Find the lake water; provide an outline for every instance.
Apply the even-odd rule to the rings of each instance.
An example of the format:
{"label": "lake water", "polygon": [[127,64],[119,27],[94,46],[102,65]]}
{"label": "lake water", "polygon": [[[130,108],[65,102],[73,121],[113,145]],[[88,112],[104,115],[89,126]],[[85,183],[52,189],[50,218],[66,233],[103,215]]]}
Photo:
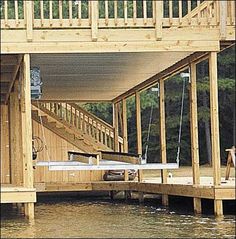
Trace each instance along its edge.
{"label": "lake water", "polygon": [[196,216],[183,211],[183,205],[181,210],[164,208],[156,200],[140,205],[136,202],[119,200],[112,201],[107,198],[79,198],[75,196],[71,197],[56,199],[55,197],[41,200],[35,205],[35,220],[31,222],[23,218],[20,213],[16,214],[16,210],[7,205],[2,206],[1,225],[1,238],[56,238],[74,238],[78,237],[87,238],[179,238],[234,238],[235,234],[235,216],[231,214],[217,220],[213,215],[206,215]]}

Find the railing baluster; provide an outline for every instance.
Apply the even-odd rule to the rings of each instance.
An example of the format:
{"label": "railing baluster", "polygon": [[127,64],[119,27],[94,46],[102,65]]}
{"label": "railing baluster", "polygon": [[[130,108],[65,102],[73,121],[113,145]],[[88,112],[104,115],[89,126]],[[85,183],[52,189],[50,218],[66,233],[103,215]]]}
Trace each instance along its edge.
{"label": "railing baluster", "polygon": [[109,129],[109,147],[112,148],[112,142],[111,131]]}
{"label": "railing baluster", "polygon": [[7,28],[8,24],[8,1],[6,0],[4,2],[4,13],[5,25]]}
{"label": "railing baluster", "polygon": [[40,1],[40,12],[41,22],[41,26],[45,25],[44,24],[44,8],[43,4],[44,6],[43,1]]}
{"label": "railing baluster", "polygon": [[117,0],[114,0],[114,17],[115,25],[119,24],[118,23],[117,16],[118,18],[118,13],[117,4]]}
{"label": "railing baluster", "polygon": [[105,24],[108,25],[109,13],[108,4],[108,0],[105,0]]}
{"label": "railing baluster", "polygon": [[72,0],[69,0],[69,23],[71,27],[72,23],[72,17],[73,19],[72,12]]}
{"label": "railing baluster", "polygon": [[230,8],[231,6],[230,10],[230,14],[231,18],[230,17],[231,21],[231,24],[234,25],[235,23],[235,1],[231,1],[230,4]]}
{"label": "railing baluster", "polygon": [[136,0],[134,0],[133,3],[133,20],[135,26],[137,23],[137,4]]}
{"label": "railing baluster", "polygon": [[89,6],[90,11],[90,15],[91,27],[92,37],[92,41],[97,41],[98,29],[98,17],[99,19],[98,12],[98,1],[89,1],[89,2],[91,6],[90,8]]}
{"label": "railing baluster", "polygon": [[59,0],[59,20],[61,27],[62,25],[62,21],[63,17],[62,12],[63,11],[62,7],[63,9],[62,0]]}
{"label": "railing baluster", "polygon": [[157,40],[161,40],[162,38],[162,27],[163,11],[163,1],[156,1],[155,3],[156,19],[155,29],[156,33],[156,38]]}
{"label": "railing baluster", "polygon": [[128,9],[127,6],[128,8],[127,4],[127,0],[124,0],[124,22],[126,26],[128,23]]}
{"label": "railing baluster", "polygon": [[[200,10],[198,11],[197,20],[198,24],[202,23],[201,22],[201,15]],[[200,0],[197,0],[197,6],[198,8],[200,4]]]}
{"label": "railing baluster", "polygon": [[104,144],[103,130],[103,126],[101,124],[100,129],[100,133],[101,143]]}
{"label": "railing baluster", "polygon": [[71,104],[70,107],[70,123],[73,124],[73,109]]}
{"label": "railing baluster", "polygon": [[211,13],[210,8],[210,4],[208,0],[207,2],[207,6],[206,10],[207,18],[207,23],[209,26],[210,22],[210,17],[211,19],[210,15]]}
{"label": "railing baluster", "polygon": [[182,7],[182,0],[179,0],[178,4],[179,2],[179,23],[181,26],[182,22],[182,18],[183,14]]}
{"label": "railing baluster", "polygon": [[143,0],[143,20],[145,26],[147,23],[147,4],[146,0]]}
{"label": "railing baluster", "polygon": [[52,0],[50,0],[49,3],[49,21],[51,27],[52,25],[53,14],[52,7]]}
{"label": "railing baluster", "polygon": [[17,27],[19,24],[19,20],[18,7],[18,2],[19,1],[15,0],[14,4],[15,6],[15,23]]}
{"label": "railing baluster", "polygon": [[99,124],[100,123],[96,122],[96,138],[98,142],[100,142],[99,135]]}
{"label": "railing baluster", "polygon": [[107,129],[105,127],[105,145],[107,146],[108,141],[107,136]]}
{"label": "railing baluster", "polygon": [[173,23],[173,4],[172,0],[169,0],[169,20],[171,26]]}

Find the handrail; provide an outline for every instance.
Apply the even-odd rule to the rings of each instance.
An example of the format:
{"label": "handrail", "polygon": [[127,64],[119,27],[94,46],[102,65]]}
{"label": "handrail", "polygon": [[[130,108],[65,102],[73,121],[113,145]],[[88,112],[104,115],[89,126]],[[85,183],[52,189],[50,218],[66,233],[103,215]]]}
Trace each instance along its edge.
{"label": "handrail", "polygon": [[235,26],[235,1],[201,0],[194,1],[188,0],[181,0],[177,1],[173,0],[159,1],[154,0],[146,1],[121,1],[115,0],[91,1],[71,0],[65,1],[61,0],[55,1],[33,1],[29,0],[23,1],[16,0],[14,1],[0,0],[1,6],[0,10],[1,20],[1,29],[25,29],[27,33],[27,38],[30,42],[33,38],[33,29],[67,29],[71,28],[82,29],[91,29],[91,37],[93,41],[96,41],[99,29],[114,28],[136,28],[134,29],[146,28],[153,29],[156,33],[157,40],[162,38],[162,29],[171,27],[205,26],[216,27],[223,24]]}
{"label": "handrail", "polygon": [[[44,102],[40,102],[39,105],[33,103],[34,106],[42,110],[47,113],[50,113],[51,116],[55,116],[58,119],[65,121],[67,125],[77,129],[85,135],[93,138],[97,142],[104,145],[113,150],[114,148],[114,128],[109,124],[92,114],[83,109],[77,105],[73,103],[67,104],[69,103],[63,103],[59,102],[55,103]],[[123,139],[119,136],[119,143],[122,147],[123,143]]]}

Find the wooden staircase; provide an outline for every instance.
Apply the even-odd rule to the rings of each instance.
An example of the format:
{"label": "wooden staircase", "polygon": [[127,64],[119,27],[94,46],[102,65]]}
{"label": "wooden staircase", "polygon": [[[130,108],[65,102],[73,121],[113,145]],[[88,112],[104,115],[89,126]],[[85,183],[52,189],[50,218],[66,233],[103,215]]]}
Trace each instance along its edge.
{"label": "wooden staircase", "polygon": [[[94,115],[86,111],[77,105],[76,104],[60,103],[43,103],[32,103],[32,119],[34,120],[70,143],[79,149],[84,152],[91,153],[97,152],[99,150],[106,150],[110,151],[114,149],[114,128],[109,124],[100,119]],[[122,140],[123,139],[119,138],[119,143],[122,144]]]}

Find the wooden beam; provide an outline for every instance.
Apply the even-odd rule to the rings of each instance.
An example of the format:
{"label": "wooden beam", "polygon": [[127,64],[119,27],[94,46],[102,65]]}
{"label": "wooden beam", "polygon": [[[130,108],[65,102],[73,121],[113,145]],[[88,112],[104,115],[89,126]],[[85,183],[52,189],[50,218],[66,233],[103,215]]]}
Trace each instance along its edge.
{"label": "wooden beam", "polygon": [[[191,62],[190,67],[190,89],[189,93],[190,103],[190,123],[191,143],[191,152],[192,160],[193,180],[193,185],[196,186],[200,185],[200,179],[199,160],[199,153],[198,132],[198,125],[197,104],[197,81],[196,76],[197,78],[196,72],[197,74],[196,68],[196,64]],[[195,213],[201,213],[201,199],[199,198],[193,198],[194,210]]]}
{"label": "wooden beam", "polygon": [[[212,159],[213,171],[214,185],[217,186],[221,185],[221,170],[220,151],[219,130],[219,123],[218,102],[218,92],[217,71],[217,52],[211,52],[209,55],[209,67],[210,89],[210,104],[211,126],[211,132],[212,154]],[[214,205],[215,213],[217,215],[222,215],[223,211],[222,200],[214,200],[215,207]]]}
{"label": "wooden beam", "polygon": [[122,162],[134,164],[140,164],[140,161],[137,155],[134,156],[130,154],[122,153],[117,154],[116,152],[112,153],[113,152],[108,152],[102,151],[101,154],[101,158],[107,160]]}
{"label": "wooden beam", "polygon": [[[159,119],[160,137],[160,147],[161,151],[160,152],[161,162],[163,163],[167,163],[166,150],[166,133],[165,114],[165,99],[164,84],[164,80],[160,80],[159,85],[159,93],[160,97],[159,98],[159,111],[160,111],[159,115]],[[161,170],[161,175],[162,183],[165,184],[167,183],[167,170],[163,170],[165,169]],[[168,205],[168,195],[164,194],[162,196],[162,204],[166,206]]]}
{"label": "wooden beam", "polygon": [[6,96],[5,103],[6,105],[9,99],[10,94],[12,90],[12,88],[16,79],[18,72],[22,61],[22,57],[21,54],[18,58],[18,62],[16,66],[15,65],[14,69],[11,79],[8,91]]}

